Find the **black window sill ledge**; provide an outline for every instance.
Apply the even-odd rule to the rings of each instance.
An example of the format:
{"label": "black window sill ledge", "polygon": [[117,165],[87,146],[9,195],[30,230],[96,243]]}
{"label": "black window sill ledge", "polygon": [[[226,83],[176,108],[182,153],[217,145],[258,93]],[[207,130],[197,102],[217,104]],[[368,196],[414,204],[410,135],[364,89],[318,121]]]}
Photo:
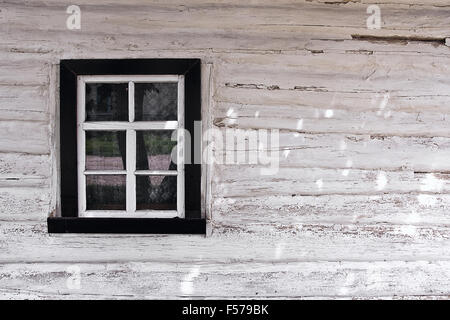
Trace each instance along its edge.
{"label": "black window sill ledge", "polygon": [[122,234],[206,234],[206,219],[200,219],[161,218],[106,218],[74,217],[50,217],[47,219],[48,233],[99,233]]}

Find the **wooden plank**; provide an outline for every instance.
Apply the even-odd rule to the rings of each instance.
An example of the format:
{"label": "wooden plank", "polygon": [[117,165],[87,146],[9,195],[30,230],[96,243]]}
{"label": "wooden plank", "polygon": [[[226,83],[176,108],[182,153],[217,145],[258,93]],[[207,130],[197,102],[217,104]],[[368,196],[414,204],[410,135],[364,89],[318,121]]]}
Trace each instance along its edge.
{"label": "wooden plank", "polygon": [[217,195],[212,203],[213,219],[216,223],[216,229],[220,229],[220,224],[229,225],[234,225],[251,230],[253,225],[267,226],[270,230],[270,224],[290,225],[319,223],[360,224],[384,223],[396,225],[411,225],[450,226],[450,218],[448,214],[450,210],[450,194],[400,194],[390,193],[378,195],[326,195],[320,196],[282,195],[245,196],[224,198]]}
{"label": "wooden plank", "polygon": [[[374,105],[380,107],[386,92],[375,91],[369,92],[355,91],[333,92],[321,91],[315,88],[303,88],[292,90],[271,90],[271,87],[262,87],[263,91],[254,85],[246,86],[237,85],[229,84],[231,85],[216,88],[214,99],[218,102],[231,103],[247,105],[274,106],[291,106],[316,108],[320,111],[330,109],[337,110],[341,109],[356,112],[374,111]],[[405,95],[389,92],[389,110],[400,112],[424,112],[447,113],[445,107],[449,94],[416,94],[411,92]]]}
{"label": "wooden plank", "polygon": [[39,185],[37,188],[36,186],[30,187],[16,187],[10,186],[6,188],[0,188],[0,219],[4,224],[4,221],[13,221],[36,220],[44,221],[51,212],[52,210],[49,205],[52,191],[48,186]]}
{"label": "wooden plank", "polygon": [[48,123],[36,121],[15,121],[12,120],[8,121],[0,121],[0,152],[12,152],[32,154],[49,154],[49,128]]}
{"label": "wooden plank", "polygon": [[45,85],[48,84],[48,68],[49,70],[48,62],[42,59],[33,59],[21,57],[18,53],[5,55],[4,53],[0,55],[1,58],[0,63],[0,85],[4,85],[35,86]]}
{"label": "wooden plank", "polygon": [[[129,295],[93,294],[71,292],[70,294],[62,295],[58,293],[48,293],[50,292],[42,293],[31,290],[9,289],[11,290],[5,290],[2,294],[5,298],[3,299],[41,300],[45,299],[58,300],[85,300],[87,299],[92,300],[96,299],[100,300],[115,299],[121,299],[125,300],[134,299],[139,299],[135,296]],[[392,300],[396,301],[423,300],[434,300],[432,301],[448,300],[450,296],[442,295],[426,295],[422,296],[412,295],[397,295],[393,296],[376,296],[372,297],[350,296],[339,296],[339,297],[323,296],[289,297],[298,300]],[[206,297],[198,296],[201,299],[209,299],[218,300],[223,299],[223,296],[212,296],[210,295]],[[276,297],[270,296],[268,299],[276,300],[290,298],[281,296]],[[242,299],[242,297],[236,296],[230,296],[226,299]],[[160,296],[154,299],[160,299]]]}
{"label": "wooden plank", "polygon": [[9,109],[3,109],[5,110],[1,110],[1,112],[0,121],[5,120],[26,121],[36,121],[45,122],[49,121],[49,115],[47,112],[37,111],[20,111]]}
{"label": "wooden plank", "polygon": [[399,94],[413,93],[418,94],[445,94],[448,87],[448,58],[421,54],[383,53],[376,52],[369,54],[336,53],[332,52],[323,54],[269,55],[235,55],[224,58],[224,63],[218,63],[217,80],[219,85],[237,85],[260,88],[268,88],[272,90],[306,90],[322,92],[393,92]]}
{"label": "wooden plank", "polygon": [[[243,226],[218,221],[213,227],[213,234],[210,238],[194,235],[83,235],[76,234],[48,235],[46,223],[42,220],[33,222],[3,221],[0,225],[2,240],[2,253],[0,257],[0,263],[35,262],[117,262],[138,261],[155,262],[213,262],[218,264],[255,262],[268,263],[275,261],[391,261],[450,260],[450,232],[448,227],[407,224],[396,225],[388,223],[362,224],[319,223],[303,224],[299,222],[290,224],[274,223],[270,226],[251,224]],[[215,223],[214,212],[212,223]]]}
{"label": "wooden plank", "polygon": [[432,137],[437,136],[450,137],[450,131],[446,129],[450,123],[450,117],[448,117],[448,111],[438,112],[431,110],[404,110],[396,111],[396,104],[391,102],[381,94],[368,101],[373,110],[360,110],[358,105],[337,106],[333,104],[333,100],[326,102],[326,95],[322,97],[318,96],[318,100],[324,101],[319,107],[317,100],[314,107],[302,105],[269,105],[226,103],[218,103],[215,112],[214,124],[219,127],[246,129],[278,129],[299,132],[324,133],[345,133],[391,135],[404,136],[421,136]]}
{"label": "wooden plank", "polygon": [[[368,33],[366,22],[368,15],[366,11],[368,5],[359,3],[347,3],[341,6],[337,6],[332,3],[313,3],[309,1],[282,3],[277,3],[276,7],[271,2],[265,2],[254,5],[249,5],[236,2],[219,4],[211,4],[203,2],[192,2],[187,5],[183,2],[178,1],[170,3],[143,3],[122,5],[117,3],[113,6],[109,3],[98,4],[94,6],[89,3],[82,4],[84,12],[84,28],[89,31],[96,30],[115,30],[119,33],[132,33],[159,27],[172,28],[186,27],[188,23],[191,29],[206,28],[213,30],[229,27],[240,29],[259,27],[260,32],[274,31],[297,30],[302,27],[310,27],[322,28],[332,34],[344,29],[349,33],[357,31]],[[400,34],[436,36],[447,35],[445,31],[448,26],[446,22],[448,8],[423,5],[419,7],[398,4],[394,3],[381,5],[383,14],[383,25],[380,30],[376,30],[378,34]],[[56,2],[45,2],[26,6],[19,4],[11,4],[7,5],[8,13],[6,21],[15,22],[10,17],[18,16],[26,19],[30,25],[39,25],[40,19],[46,19],[48,29],[56,30],[65,29],[65,14],[57,15],[65,12],[66,6]],[[100,15],[107,15],[109,19],[99,19]],[[19,27],[22,25],[18,24],[11,27]],[[415,19],[409,18],[415,15]]]}
{"label": "wooden plank", "polygon": [[[411,6],[423,6],[427,7],[430,6],[439,8],[440,7],[446,7],[448,3],[444,0],[392,0],[387,4],[395,4]],[[280,0],[276,2],[284,5],[305,3],[326,4],[331,5],[348,4],[349,0],[335,0],[331,1],[327,0]],[[153,0],[152,4],[156,5],[167,4],[174,5],[183,2],[179,0]],[[120,0],[98,0],[96,3],[103,5],[119,5],[124,3]],[[131,5],[139,5],[148,4],[148,0],[131,0],[127,3]],[[47,4],[58,3],[57,1],[35,0],[34,3],[39,4]],[[205,3],[205,0],[191,0],[188,2],[192,5],[200,5]],[[261,0],[256,3],[262,6],[266,6],[273,3],[268,0]],[[242,2],[238,0],[227,0],[226,3],[231,6],[231,5],[242,4]],[[364,0],[363,4],[379,4],[379,0]],[[79,5],[93,4],[89,0],[80,0]]]}
{"label": "wooden plank", "polygon": [[45,187],[49,185],[49,179],[45,177],[39,176],[28,176],[18,175],[14,177],[0,175],[0,188],[21,187]]}
{"label": "wooden plank", "polygon": [[[314,54],[331,53],[336,53],[349,54],[353,57],[358,54],[369,55],[382,53],[388,55],[418,55],[422,57],[430,56],[437,57],[444,57],[448,55],[448,47],[441,45],[435,45],[422,41],[413,41],[401,40],[393,41],[355,39],[349,40],[319,39],[312,39],[305,48],[309,52]],[[349,61],[340,61],[343,63],[347,63]]]}
{"label": "wooden plank", "polygon": [[41,219],[46,217],[50,214],[52,210],[49,205],[50,199],[52,192],[50,188],[51,171],[52,167],[50,163],[49,155],[38,155],[18,153],[0,153],[0,219],[11,220],[26,220]]}
{"label": "wooden plank", "polygon": [[[343,169],[354,168],[358,169],[397,170],[412,170],[418,172],[438,173],[448,172],[450,168],[448,161],[450,154],[450,139],[445,137],[407,137],[367,135],[327,134],[318,134],[283,132],[279,132],[279,146],[272,149],[280,155],[279,166],[287,167],[339,168]],[[215,150],[216,159],[220,159],[228,154],[233,154],[242,157],[249,155],[258,159],[258,150],[237,149],[236,145],[225,145],[226,150]],[[267,141],[263,145],[262,151],[267,150]],[[224,138],[226,133],[221,128]]]}
{"label": "wooden plank", "polygon": [[[393,0],[388,2],[390,3],[388,4],[399,4],[411,6],[421,6],[428,5],[433,6],[438,8],[441,7],[445,7],[449,4],[444,0],[429,0],[431,1],[425,0]],[[342,4],[346,4],[350,1],[346,0],[331,0],[333,1],[325,0],[311,0],[310,2],[318,3],[331,4],[336,4],[334,5]],[[363,3],[368,5],[371,4],[380,4],[380,0],[364,0]],[[289,2],[293,0],[291,0],[286,0],[286,2]]]}
{"label": "wooden plank", "polygon": [[389,193],[408,194],[414,193],[431,194],[450,193],[450,174],[415,173],[411,171],[376,171],[352,169],[350,167],[342,169],[296,168],[286,167],[280,168],[275,175],[261,175],[262,166],[233,165],[235,166],[221,166],[216,169],[217,175],[214,181],[213,192],[216,197],[264,196],[277,195],[317,195],[338,194],[342,195],[357,194],[373,195]]}
{"label": "wooden plank", "polygon": [[[267,264],[256,263],[219,265],[211,263],[197,263],[186,262],[173,264],[138,262],[131,261],[127,263],[79,263],[74,265],[66,263],[52,264],[48,263],[36,264],[9,264],[0,266],[0,295],[5,298],[13,294],[35,297],[53,296],[57,293],[63,295],[124,297],[138,298],[208,297],[212,296],[248,298],[253,297],[298,297],[325,296],[342,297],[353,295],[366,297],[408,295],[438,295],[448,296],[450,288],[449,278],[450,263],[446,261],[388,262],[330,262]],[[74,280],[78,275],[73,274],[79,270],[79,285]],[[117,286],[118,277],[121,285]]]}
{"label": "wooden plank", "polygon": [[[26,40],[21,47],[38,48],[38,41],[45,41],[47,49],[58,51],[74,51],[91,47],[92,51],[96,51],[106,44],[115,49],[128,47],[133,50],[194,48],[237,49],[297,50],[307,44],[307,39],[322,39],[325,33],[329,39],[350,39],[352,34],[365,35],[391,36],[445,39],[448,34],[448,8],[422,5],[417,7],[392,3],[383,5],[383,27],[379,30],[368,30],[366,26],[367,14],[367,4],[349,3],[340,6],[332,3],[313,3],[306,1],[294,3],[248,5],[240,3],[211,4],[203,2],[186,4],[181,2],[143,4],[113,5],[109,3],[92,5],[83,3],[83,34],[67,30],[65,22],[67,15],[65,11],[67,6],[56,2],[48,3],[36,3],[32,5],[8,4],[5,22],[7,44],[13,44],[19,40]],[[148,32],[152,33],[152,45],[141,44],[143,35],[147,36]],[[110,36],[112,33],[126,35],[126,42]],[[99,35],[103,36],[101,41],[91,41]],[[35,28],[42,25],[42,21],[46,21],[45,27]]]}
{"label": "wooden plank", "polygon": [[17,176],[34,176],[51,177],[51,170],[50,157],[47,155],[35,155],[31,154],[11,153],[0,153],[0,175],[7,177],[15,178]]}
{"label": "wooden plank", "polygon": [[[10,112],[22,112],[24,115],[28,112],[42,113],[46,112],[47,94],[48,87],[42,85],[34,86],[14,85],[12,81],[11,84],[0,85],[0,108],[2,111],[0,119],[9,119],[5,113]],[[40,120],[39,118],[31,120]]]}

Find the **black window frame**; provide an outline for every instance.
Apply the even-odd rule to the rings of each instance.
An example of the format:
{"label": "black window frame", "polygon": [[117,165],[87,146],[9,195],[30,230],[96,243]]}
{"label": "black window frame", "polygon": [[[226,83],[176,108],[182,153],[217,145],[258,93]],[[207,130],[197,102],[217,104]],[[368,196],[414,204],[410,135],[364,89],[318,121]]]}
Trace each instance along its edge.
{"label": "black window frame", "polygon": [[206,220],[202,218],[201,205],[201,164],[189,162],[185,163],[185,218],[104,218],[78,217],[77,147],[77,77],[84,75],[184,75],[185,79],[185,128],[191,134],[192,140],[190,154],[193,155],[200,151],[200,143],[194,143],[194,121],[201,121],[201,59],[79,59],[75,60],[60,60],[60,132],[60,173],[61,217],[47,217],[48,233],[114,233],[175,234],[206,234]]}

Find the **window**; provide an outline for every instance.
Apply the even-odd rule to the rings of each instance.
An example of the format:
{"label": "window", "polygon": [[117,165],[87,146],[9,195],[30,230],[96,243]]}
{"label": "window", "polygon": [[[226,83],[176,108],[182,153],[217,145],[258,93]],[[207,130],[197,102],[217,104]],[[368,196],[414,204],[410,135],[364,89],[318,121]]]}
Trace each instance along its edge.
{"label": "window", "polygon": [[78,164],[78,204],[79,216],[92,217],[153,217],[164,218],[177,217],[184,218],[184,166],[182,161],[183,157],[182,131],[184,127],[184,75],[128,76],[113,76],[78,76],[77,120]]}
{"label": "window", "polygon": [[205,233],[205,222],[201,213],[201,165],[193,163],[188,157],[198,151],[200,143],[185,138],[185,132],[194,138],[194,121],[201,121],[200,102],[200,62],[196,59],[139,59],[135,60],[62,60],[60,66],[60,129],[61,217],[49,217],[48,222],[49,232],[148,233]]}

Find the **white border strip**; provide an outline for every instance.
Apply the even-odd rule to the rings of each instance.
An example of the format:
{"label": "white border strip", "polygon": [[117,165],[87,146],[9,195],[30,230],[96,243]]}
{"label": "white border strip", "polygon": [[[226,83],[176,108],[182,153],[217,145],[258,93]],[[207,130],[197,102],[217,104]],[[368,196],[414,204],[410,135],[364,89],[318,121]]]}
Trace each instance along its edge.
{"label": "white border strip", "polygon": [[84,175],[124,175],[128,172],[125,170],[86,170],[85,172],[84,170]]}
{"label": "white border strip", "polygon": [[178,216],[176,210],[138,210],[131,214],[126,211],[120,210],[90,210],[84,212],[83,217],[97,217],[120,218],[173,218]]}
{"label": "white border strip", "polygon": [[136,130],[174,130],[178,128],[178,121],[145,121],[131,122],[133,123],[122,121],[124,122],[116,121],[96,121],[94,122],[85,122],[81,125],[83,130],[100,130],[104,131],[123,130],[129,130],[127,129]]}
{"label": "white border strip", "polygon": [[85,119],[85,84],[82,76],[77,77],[77,159],[78,181],[78,207],[79,215],[83,217],[83,214],[86,210],[86,178],[84,174],[85,168],[85,133],[82,128],[82,124]]}
{"label": "white border strip", "polygon": [[177,176],[178,174],[178,172],[174,170],[139,170],[135,171],[136,176],[137,175],[141,175],[162,176],[160,175],[167,176]]}
{"label": "white border strip", "polygon": [[184,134],[184,114],[185,108],[184,103],[185,99],[184,92],[184,76],[180,75],[178,81],[178,123],[177,144],[177,174],[177,205],[178,217],[183,218],[185,217],[185,176],[184,165],[185,161],[184,154],[185,139]]}
{"label": "white border strip", "polygon": [[126,165],[127,169],[126,184],[126,208],[129,215],[134,215],[136,208],[136,177],[134,173],[136,169],[136,130],[127,130],[126,149]]}
{"label": "white border strip", "polygon": [[86,83],[127,83],[131,81],[136,83],[143,82],[178,82],[178,75],[155,75],[151,76],[143,75],[87,75],[82,77]]}

